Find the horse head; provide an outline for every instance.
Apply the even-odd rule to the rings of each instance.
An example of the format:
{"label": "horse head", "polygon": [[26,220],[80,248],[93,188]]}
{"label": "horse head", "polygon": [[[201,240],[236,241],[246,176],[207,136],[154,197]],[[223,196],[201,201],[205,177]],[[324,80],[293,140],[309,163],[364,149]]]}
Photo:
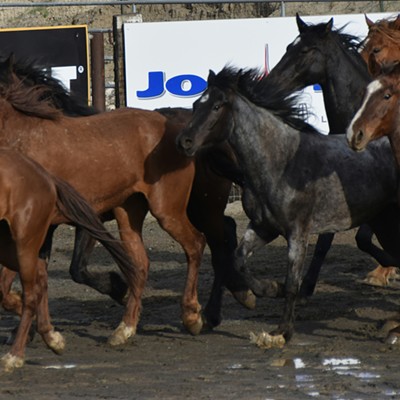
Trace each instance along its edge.
{"label": "horse head", "polygon": [[230,93],[235,85],[234,80],[224,81],[223,77],[221,73],[217,74],[210,70],[207,81],[208,87],[202,95],[193,105],[193,114],[191,120],[178,136],[176,140],[178,148],[188,156],[193,156],[203,145],[220,143],[228,137],[232,127],[232,119],[229,117],[231,108]]}
{"label": "horse head", "polygon": [[339,46],[342,46],[347,49],[356,44],[357,40],[349,35],[341,34],[340,30],[333,29],[333,17],[327,23],[312,24],[308,24],[302,20],[297,13],[296,20],[299,34],[294,41],[287,46],[286,52],[268,75],[268,79],[271,85],[279,85],[289,93],[317,83],[323,86],[328,82],[330,71],[334,69],[335,73],[338,67],[337,62],[332,62],[333,58],[338,60]]}
{"label": "horse head", "polygon": [[383,136],[389,136],[396,132],[398,123],[399,113],[400,87],[400,62],[393,62],[392,64],[380,65],[373,55],[370,55],[369,62],[374,71],[379,74],[377,78],[368,85],[365,97],[360,109],[355,115],[348,128],[347,133],[347,139],[350,146],[355,150],[360,151],[364,149],[370,141],[377,139]]}
{"label": "horse head", "polygon": [[360,54],[368,65],[370,74],[374,77],[378,76],[378,72],[370,68],[370,56],[373,55],[377,64],[383,66],[386,64],[392,64],[393,62],[400,61],[400,14],[394,19],[383,19],[376,22],[375,23],[365,16],[366,22],[368,26],[368,34],[364,41],[363,47]]}

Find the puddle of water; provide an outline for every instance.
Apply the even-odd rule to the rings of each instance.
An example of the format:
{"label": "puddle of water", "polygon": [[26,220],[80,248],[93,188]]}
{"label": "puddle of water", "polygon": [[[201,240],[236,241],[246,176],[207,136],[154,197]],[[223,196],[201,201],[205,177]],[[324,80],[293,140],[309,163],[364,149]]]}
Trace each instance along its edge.
{"label": "puddle of water", "polygon": [[358,359],[352,358],[331,358],[323,360],[322,365],[325,366],[339,367],[360,365],[361,363]]}
{"label": "puddle of water", "polygon": [[72,369],[77,367],[77,365],[75,364],[60,364],[58,365],[47,365],[42,367],[45,369],[55,369],[59,370],[66,369]]}
{"label": "puddle of water", "polygon": [[[286,389],[293,384],[305,394],[310,397],[317,398],[321,396],[317,386],[320,379],[320,374],[318,373],[314,376],[312,370],[317,371],[326,371],[332,371],[332,373],[342,376],[351,376],[363,382],[372,382],[370,381],[381,379],[382,375],[373,371],[364,369],[359,359],[350,357],[342,358],[326,358],[317,363],[306,361],[300,358],[288,359],[275,359],[269,364],[273,367],[283,368],[280,371],[290,370],[290,368],[295,371],[292,376],[294,380],[288,385],[282,384],[272,385],[268,385],[267,389]],[[386,397],[399,395],[400,391],[382,388],[382,395]],[[332,399],[339,400],[348,399],[339,394],[333,395]],[[288,374],[283,374],[279,377],[287,379]],[[301,373],[301,370],[307,368],[307,373]]]}

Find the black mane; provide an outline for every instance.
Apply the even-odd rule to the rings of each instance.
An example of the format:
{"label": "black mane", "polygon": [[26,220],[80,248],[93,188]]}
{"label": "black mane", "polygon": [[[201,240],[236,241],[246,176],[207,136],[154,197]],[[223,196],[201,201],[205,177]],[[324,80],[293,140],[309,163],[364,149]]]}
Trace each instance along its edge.
{"label": "black mane", "polygon": [[293,128],[303,132],[318,132],[316,129],[305,121],[306,116],[303,109],[298,106],[299,94],[289,94],[281,89],[278,84],[273,86],[266,80],[266,76],[257,69],[237,69],[230,66],[225,66],[212,80],[211,84],[224,90],[229,89],[234,90],[259,107],[266,109],[271,112]]}
{"label": "black mane", "polygon": [[360,39],[359,37],[343,32],[347,25],[348,24],[336,29],[327,30],[327,23],[312,24],[310,23],[303,27],[300,36],[301,36],[301,40],[307,43],[309,37],[310,44],[315,44],[315,37],[320,38],[324,43],[327,43],[326,37],[334,41],[346,56],[350,58],[352,62],[356,64],[358,68],[367,71],[367,66],[360,53],[360,51],[364,44],[365,39]]}
{"label": "black mane", "polygon": [[[59,110],[65,115],[76,117],[79,116],[86,116],[98,113],[94,108],[89,106],[83,99],[74,94],[69,92],[58,79],[52,77],[46,73],[45,68],[36,61],[25,59],[20,59],[16,60],[14,56],[10,55],[9,57],[0,59],[0,88],[3,93],[8,91],[11,85],[15,83],[15,79],[19,81],[21,86],[25,87],[28,91],[36,87],[40,87],[42,92],[39,100],[46,102],[57,110]],[[23,90],[20,86],[19,90]]]}

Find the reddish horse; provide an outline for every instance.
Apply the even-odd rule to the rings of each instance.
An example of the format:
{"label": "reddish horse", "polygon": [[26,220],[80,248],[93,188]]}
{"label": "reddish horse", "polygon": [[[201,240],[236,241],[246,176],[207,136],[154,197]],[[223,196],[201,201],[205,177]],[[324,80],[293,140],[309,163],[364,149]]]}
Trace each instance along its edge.
{"label": "reddish horse", "polygon": [[58,354],[65,348],[65,341],[61,334],[55,331],[50,321],[48,302],[46,265],[38,256],[50,225],[65,223],[75,224],[86,230],[104,245],[110,252],[128,279],[135,281],[135,271],[132,267],[130,258],[125,252],[123,245],[106,231],[98,216],[83,198],[67,183],[51,175],[37,163],[17,151],[7,148],[0,148],[0,185],[1,189],[0,206],[0,239],[2,244],[0,254],[0,262],[19,274],[23,291],[23,300],[20,323],[11,349],[2,359],[2,364],[5,371],[10,372],[24,364],[24,352],[33,317],[37,315],[37,329],[47,346]]}
{"label": "reddish horse", "polygon": [[[372,76],[375,77],[380,73],[375,67],[377,63],[380,66],[393,63],[395,61],[400,61],[400,14],[394,19],[384,19],[376,21],[375,23],[365,16],[366,22],[368,26],[368,35],[364,40],[363,47],[360,54],[368,65],[369,71]],[[374,55],[374,60],[370,62],[370,56]]]}
{"label": "reddish horse", "polygon": [[204,236],[190,223],[186,211],[193,183],[195,167],[193,160],[179,153],[175,146],[175,137],[184,125],[169,119],[157,112],[135,109],[121,109],[86,117],[74,118],[65,116],[41,98],[46,88],[42,86],[27,88],[12,75],[5,90],[0,90],[0,120],[2,124],[0,135],[0,146],[8,146],[34,159],[54,175],[68,182],[85,197],[98,213],[112,212],[117,221],[121,237],[133,261],[138,279],[128,281],[129,293],[122,322],[110,338],[110,343],[115,345],[124,343],[135,333],[141,307],[141,298],[147,278],[149,263],[141,233],[145,215],[149,210],[158,221],[162,228],[181,244],[185,252],[188,264],[187,279],[182,301],[182,317],[184,325],[193,335],[199,333],[203,325],[197,294],[197,284],[198,272],[205,243]]}
{"label": "reddish horse", "polygon": [[[375,80],[371,82],[367,88],[367,93],[363,103],[350,124],[347,133],[347,137],[349,144],[354,150],[359,151],[363,150],[371,140],[375,140],[383,136],[388,136],[399,169],[400,167],[400,110],[399,106],[400,96],[400,64],[397,62],[391,66],[387,65],[381,69],[379,63],[374,60],[374,56],[370,56],[370,62],[373,69],[382,73]],[[400,341],[400,326],[390,331],[386,340],[390,343],[394,343]],[[400,205],[400,190],[398,193],[398,202]]]}
{"label": "reddish horse", "polygon": [[[235,222],[232,218],[223,216],[232,183],[215,172],[215,168],[209,168],[210,157],[219,160],[230,156],[226,149],[220,148],[216,156],[207,151],[195,158],[196,172],[187,210],[190,221],[197,229],[204,233],[211,252],[215,278],[209,301],[204,311],[204,315],[209,328],[219,324],[221,320],[222,290],[224,284],[242,304],[249,308],[254,308],[255,297],[244,284],[242,279],[233,269],[233,253],[237,243]],[[41,90],[40,100],[45,101],[68,116],[94,115],[96,111],[82,103],[65,91],[58,81],[45,75],[38,66],[24,62],[17,62],[11,57],[0,64],[0,85],[6,93],[11,83],[15,91],[16,81],[21,87],[17,90],[29,92],[40,86]],[[123,299],[127,289],[126,283],[114,272],[107,274],[89,272],[86,267],[88,256],[94,244],[93,239],[77,228],[76,241],[70,272],[76,282],[87,284],[102,293],[106,293],[118,301]],[[191,116],[191,110],[169,109],[157,110],[167,118],[166,126],[183,126]],[[147,170],[162,175],[169,172],[170,166],[169,158],[154,157],[146,165]],[[137,229],[140,233],[144,217],[148,210],[148,201],[144,198],[137,198],[136,210],[140,210],[140,219],[136,218]],[[50,258],[51,234],[49,234],[41,254],[41,258]],[[9,309],[15,309],[15,296],[5,296],[2,305]],[[3,292],[7,293],[11,285],[13,275],[2,276]],[[167,190],[164,186],[166,203],[173,188]],[[180,129],[169,129],[171,137]],[[169,207],[163,204],[165,214],[171,212]],[[112,218],[112,213],[107,213],[106,218]],[[172,149],[170,155],[174,156],[176,150]],[[178,191],[172,198],[179,196]]]}

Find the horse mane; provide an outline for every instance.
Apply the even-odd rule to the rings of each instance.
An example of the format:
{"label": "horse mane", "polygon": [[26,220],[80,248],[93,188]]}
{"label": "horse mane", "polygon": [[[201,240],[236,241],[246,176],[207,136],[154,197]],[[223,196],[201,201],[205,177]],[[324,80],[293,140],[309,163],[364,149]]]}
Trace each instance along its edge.
{"label": "horse mane", "polygon": [[24,113],[37,116],[43,118],[51,119],[58,118],[62,114],[74,117],[92,115],[98,112],[92,107],[91,107],[80,98],[67,90],[59,80],[48,75],[43,67],[36,61],[25,59],[19,59],[17,62],[12,54],[7,58],[0,61],[0,95],[12,104],[15,108]]}
{"label": "horse mane", "polygon": [[229,89],[236,91],[240,94],[259,107],[266,109],[281,119],[290,126],[302,132],[318,132],[318,130],[304,120],[309,115],[302,110],[298,105],[299,94],[289,94],[277,85],[271,85],[270,81],[266,81],[266,75],[261,73],[259,69],[237,69],[230,66],[225,66],[214,78],[212,84],[224,90]]}
{"label": "horse mane", "polygon": [[49,100],[43,100],[47,89],[44,85],[38,85],[30,87],[27,87],[19,81],[13,81],[6,87],[0,85],[0,97],[8,102],[17,110],[27,115],[34,116],[45,119],[56,120],[62,115],[61,111],[53,106]]}
{"label": "horse mane", "polygon": [[400,28],[398,19],[394,19],[382,19],[377,21],[372,25],[368,28],[370,33],[378,32],[382,34],[390,39],[395,42],[399,42],[400,40]]}

